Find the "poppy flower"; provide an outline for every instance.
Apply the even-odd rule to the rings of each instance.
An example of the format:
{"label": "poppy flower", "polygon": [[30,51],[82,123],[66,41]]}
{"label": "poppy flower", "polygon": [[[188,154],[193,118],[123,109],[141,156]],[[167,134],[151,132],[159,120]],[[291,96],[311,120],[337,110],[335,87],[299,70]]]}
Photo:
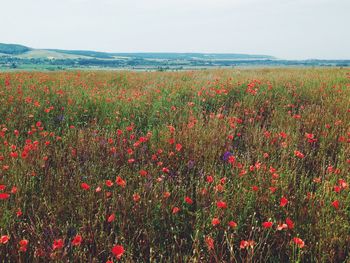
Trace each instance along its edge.
{"label": "poppy flower", "polygon": [[113,246],[112,250],[112,254],[118,259],[120,259],[124,253],[124,251],[125,251],[123,246],[121,245],[116,245],[114,246]]}
{"label": "poppy flower", "polygon": [[115,220],[115,214],[114,213],[110,215],[107,219],[107,220],[109,223]]}
{"label": "poppy flower", "polygon": [[18,249],[22,252],[23,252],[27,251],[27,247],[29,243],[29,241],[25,239],[21,239],[23,240],[19,241],[20,249]]}
{"label": "poppy flower", "polygon": [[209,250],[214,250],[214,242],[213,238],[212,238],[209,236],[205,238],[205,241],[207,246]]}
{"label": "poppy flower", "polygon": [[256,243],[252,240],[247,240],[249,241],[243,240],[240,242],[240,249],[244,249],[248,247],[253,247],[255,244]]}
{"label": "poppy flower", "polygon": [[259,187],[257,186],[252,186],[252,190],[255,192],[257,192],[259,189]]}
{"label": "poppy flower", "polygon": [[190,197],[186,196],[185,198],[185,202],[190,205],[193,204],[193,201]]}
{"label": "poppy flower", "polygon": [[290,218],[286,218],[286,223],[289,229],[293,229],[294,227],[294,223]]}
{"label": "poppy flower", "polygon": [[220,201],[217,202],[217,207],[219,208],[226,209],[227,207],[227,206],[226,202]]}
{"label": "poppy flower", "polygon": [[143,170],[140,170],[139,173],[141,176],[146,176],[147,175],[147,171]]}
{"label": "poppy flower", "polygon": [[53,250],[62,249],[64,244],[63,240],[61,239],[56,239],[58,240],[54,240],[52,247]]}
{"label": "poppy flower", "polygon": [[295,156],[301,159],[305,157],[305,156],[302,152],[295,150],[294,153]]}
{"label": "poppy flower", "polygon": [[72,241],[72,245],[75,246],[80,246],[82,241],[82,236],[78,234],[77,234]]}
{"label": "poppy flower", "polygon": [[215,217],[215,218],[212,219],[212,225],[215,226],[216,226],[220,224],[220,220],[219,219]]}
{"label": "poppy flower", "polygon": [[285,207],[288,203],[288,199],[284,197],[283,196],[280,200],[280,207]]}
{"label": "poppy flower", "polygon": [[140,199],[140,195],[138,193],[134,193],[136,194],[133,194],[133,198],[134,202],[138,202]]}
{"label": "poppy flower", "polygon": [[85,190],[89,190],[90,186],[86,183],[81,183],[81,188]]}
{"label": "poppy flower", "polygon": [[174,214],[178,213],[180,210],[181,209],[177,207],[173,207],[172,212]]}
{"label": "poppy flower", "polygon": [[112,187],[113,186],[113,182],[110,180],[106,180],[105,183],[107,187]]}
{"label": "poppy flower", "polygon": [[163,197],[166,199],[170,197],[171,193],[170,195],[170,192],[167,191],[163,193]]}
{"label": "poppy flower", "polygon": [[336,209],[339,209],[339,202],[340,201],[336,200],[332,202],[332,206]]}
{"label": "poppy flower", "polygon": [[176,148],[177,151],[181,151],[182,147],[182,145],[180,144],[176,144],[175,148]]}
{"label": "poppy flower", "polygon": [[288,225],[284,223],[282,224],[278,224],[277,229],[279,231],[280,231],[284,229],[288,228]]}
{"label": "poppy flower", "polygon": [[206,177],[206,181],[209,183],[213,182],[213,176],[210,176],[210,175]]}
{"label": "poppy flower", "polygon": [[0,200],[8,199],[10,196],[10,194],[6,193],[0,193]]}
{"label": "poppy flower", "polygon": [[301,239],[297,237],[294,237],[293,240],[294,244],[296,244],[299,248],[303,248],[305,245],[304,241]]}
{"label": "poppy flower", "polygon": [[4,244],[8,243],[8,242],[10,238],[8,235],[4,235],[0,237],[0,244]]}
{"label": "poppy flower", "polygon": [[266,221],[268,222],[263,222],[262,225],[264,228],[271,228],[273,224],[273,222],[272,222]]}
{"label": "poppy flower", "polygon": [[117,185],[120,186],[124,188],[126,186],[126,182],[127,181],[123,180],[119,175],[116,180]]}
{"label": "poppy flower", "polygon": [[233,228],[237,227],[237,223],[233,221],[229,221],[228,225],[232,228]]}

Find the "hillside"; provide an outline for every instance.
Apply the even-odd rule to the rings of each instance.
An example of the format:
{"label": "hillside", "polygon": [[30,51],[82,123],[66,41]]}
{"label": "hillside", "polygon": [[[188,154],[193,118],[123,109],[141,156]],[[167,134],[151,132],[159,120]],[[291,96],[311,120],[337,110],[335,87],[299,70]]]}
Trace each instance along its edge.
{"label": "hillside", "polygon": [[286,60],[280,59],[267,55],[247,54],[225,53],[185,53],[163,52],[114,53],[83,50],[41,49],[37,49],[21,45],[0,43],[0,70],[51,70],[74,69],[117,69],[150,70],[171,70],[196,69],[226,67],[267,67],[296,66],[300,67],[309,66],[338,66],[345,67],[350,65],[350,60]]}
{"label": "hillside", "polygon": [[14,44],[6,44],[0,43],[0,53],[12,55],[15,55],[22,54],[31,50],[31,48],[22,45]]}

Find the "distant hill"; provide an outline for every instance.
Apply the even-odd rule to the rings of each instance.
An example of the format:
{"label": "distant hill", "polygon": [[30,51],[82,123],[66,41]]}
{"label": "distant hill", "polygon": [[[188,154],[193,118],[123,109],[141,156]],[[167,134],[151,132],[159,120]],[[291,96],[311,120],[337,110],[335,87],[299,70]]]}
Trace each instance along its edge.
{"label": "distant hill", "polygon": [[194,69],[228,67],[268,67],[295,66],[299,67],[320,66],[329,66],[346,67],[350,66],[350,60],[286,60],[278,59],[272,56],[265,55],[245,54],[219,53],[185,53],[157,52],[119,53],[91,51],[85,50],[38,49],[15,44],[6,44],[0,43],[0,71],[5,71],[14,69],[19,70],[54,70],[77,69],[112,69],[155,70],[179,70]]}
{"label": "distant hill", "polygon": [[143,59],[172,60],[195,59],[203,60],[214,59],[222,60],[243,59],[275,59],[274,57],[265,55],[232,54],[201,53],[176,53],[152,52],[130,53],[116,53],[81,50],[72,50],[50,49],[37,49],[15,44],[8,44],[0,43],[0,53],[10,55],[20,56],[22,58],[49,58],[54,59],[71,58],[78,59],[76,58],[108,59],[132,58]]}
{"label": "distant hill", "polygon": [[0,43],[0,53],[12,55],[15,55],[22,54],[31,50],[31,48],[22,45],[14,44],[6,44]]}

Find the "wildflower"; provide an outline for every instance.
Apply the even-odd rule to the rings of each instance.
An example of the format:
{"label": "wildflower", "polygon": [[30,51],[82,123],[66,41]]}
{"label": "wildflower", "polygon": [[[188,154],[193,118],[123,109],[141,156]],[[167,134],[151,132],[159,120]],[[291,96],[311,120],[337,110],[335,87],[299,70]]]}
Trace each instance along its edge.
{"label": "wildflower", "polygon": [[107,222],[109,222],[109,223],[115,220],[115,214],[114,213],[112,214],[108,217]]}
{"label": "wildflower", "polygon": [[140,195],[138,193],[134,193],[136,194],[133,194],[133,198],[134,202],[138,202],[140,199]]}
{"label": "wildflower", "polygon": [[117,185],[118,185],[124,188],[126,185],[125,179],[124,181],[119,175],[116,180]]}
{"label": "wildflower", "polygon": [[220,201],[217,202],[217,207],[219,208],[226,209],[227,207],[227,206],[226,202]]}
{"label": "wildflower", "polygon": [[186,196],[185,198],[185,202],[190,205],[193,204],[193,201],[190,197]]}
{"label": "wildflower", "polygon": [[336,209],[339,209],[339,202],[340,201],[336,200],[332,202],[332,206]]}
{"label": "wildflower", "polygon": [[299,151],[295,150],[294,153],[295,156],[301,159],[305,157],[305,155]]}
{"label": "wildflower", "polygon": [[205,239],[206,244],[209,250],[214,250],[214,242],[213,238],[212,238],[209,236],[208,235]]}
{"label": "wildflower", "polygon": [[27,247],[29,243],[29,241],[25,239],[23,239],[19,242],[20,248],[19,250],[22,252],[26,252],[27,251]]}
{"label": "wildflower", "polygon": [[294,223],[290,218],[286,218],[286,223],[289,229],[293,229],[294,227]]}
{"label": "wildflower", "polygon": [[209,183],[213,182],[213,176],[210,176],[210,175],[206,177],[206,181]]}
{"label": "wildflower", "polygon": [[78,234],[77,234],[72,241],[72,245],[75,246],[80,246],[82,241],[82,236]]}
{"label": "wildflower", "polygon": [[299,248],[303,248],[305,244],[303,240],[297,237],[294,237],[293,240],[294,244],[296,244]]}
{"label": "wildflower", "polygon": [[113,182],[110,180],[106,180],[106,182],[105,183],[107,187],[112,187],[113,186]]}
{"label": "wildflower", "polygon": [[90,186],[86,183],[81,183],[81,188],[85,190],[89,190]]}
{"label": "wildflower", "polygon": [[0,193],[0,200],[8,199],[10,196],[10,194],[6,193]]}
{"label": "wildflower", "polygon": [[112,249],[112,254],[118,259],[120,259],[124,253],[124,247],[121,245],[114,245]]}
{"label": "wildflower", "polygon": [[174,214],[178,213],[180,210],[178,207],[173,207],[172,212]]}
{"label": "wildflower", "polygon": [[182,145],[180,144],[176,144],[175,148],[176,148],[177,151],[181,151],[182,147]]}
{"label": "wildflower", "polygon": [[262,225],[264,228],[271,228],[273,224],[273,222],[272,222],[266,221],[268,222],[263,222]]}
{"label": "wildflower", "polygon": [[284,223],[283,224],[279,224],[277,227],[277,230],[280,231],[284,229],[288,228],[288,225]]}
{"label": "wildflower", "polygon": [[288,199],[284,197],[283,196],[280,200],[280,207],[283,207],[287,205],[288,203]]}
{"label": "wildflower", "polygon": [[212,225],[215,226],[216,226],[220,224],[220,220],[219,219],[215,217],[215,218],[212,219]]}
{"label": "wildflower", "polygon": [[236,228],[237,227],[237,223],[233,221],[229,221],[228,225],[232,228]]}
{"label": "wildflower", "polygon": [[8,243],[8,242],[10,238],[8,235],[4,235],[0,237],[0,244],[4,244]]}
{"label": "wildflower", "polygon": [[61,239],[56,239],[58,240],[54,240],[52,247],[53,250],[60,249],[62,249],[64,244],[63,240]]}

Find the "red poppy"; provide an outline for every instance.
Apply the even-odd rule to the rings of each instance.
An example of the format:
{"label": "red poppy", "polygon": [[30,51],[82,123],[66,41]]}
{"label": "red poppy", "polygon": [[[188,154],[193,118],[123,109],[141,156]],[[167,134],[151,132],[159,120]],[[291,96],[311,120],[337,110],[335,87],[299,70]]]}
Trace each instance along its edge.
{"label": "red poppy", "polygon": [[213,176],[210,176],[210,175],[206,177],[206,181],[209,183],[213,182]]}
{"label": "red poppy", "polygon": [[294,153],[295,156],[301,159],[305,157],[305,155],[299,151],[295,150]]}
{"label": "red poppy", "polygon": [[227,207],[227,206],[226,202],[220,201],[217,202],[217,207],[219,208],[226,209]]}
{"label": "red poppy", "polygon": [[106,180],[105,183],[107,187],[112,187],[113,186],[113,182],[110,180]]}
{"label": "red poppy", "polygon": [[185,198],[185,202],[190,205],[194,202],[193,201],[190,197],[186,196]]}
{"label": "red poppy", "polygon": [[256,192],[259,190],[259,187],[257,186],[253,186],[252,189],[255,193]]}
{"label": "red poppy", "polygon": [[175,147],[177,151],[180,151],[182,149],[182,145],[180,144],[176,144],[176,147]]}
{"label": "red poppy", "polygon": [[268,222],[263,222],[262,225],[264,228],[271,228],[273,224],[273,222],[272,222],[266,221]]}
{"label": "red poppy", "polygon": [[288,225],[284,223],[283,224],[279,224],[277,227],[277,230],[280,231],[284,229],[288,228]]}
{"label": "red poppy", "polygon": [[237,223],[233,221],[229,221],[228,225],[232,228],[233,228],[237,227]]}
{"label": "red poppy", "polygon": [[8,242],[10,238],[8,235],[4,235],[0,237],[0,244],[4,244],[8,243]]}
{"label": "red poppy", "polygon": [[339,209],[339,204],[340,204],[338,200],[336,200],[332,202],[332,205],[335,209]]}
{"label": "red poppy", "polygon": [[214,250],[214,242],[213,238],[212,238],[209,236],[208,235],[205,239],[206,244],[209,250]]}
{"label": "red poppy", "polygon": [[72,241],[72,245],[75,246],[80,246],[82,241],[82,236],[78,234],[77,234]]}
{"label": "red poppy", "polygon": [[289,229],[293,229],[294,227],[294,223],[290,218],[286,218],[286,223]]}
{"label": "red poppy", "polygon": [[112,250],[112,254],[118,259],[120,259],[124,253],[124,251],[125,251],[123,246],[121,245],[116,245],[114,246],[113,246]]}
{"label": "red poppy", "polygon": [[20,248],[19,250],[23,252],[27,251],[27,247],[29,243],[29,241],[25,239],[23,239],[19,242]]}
{"label": "red poppy", "polygon": [[114,213],[110,215],[107,220],[109,223],[115,220],[115,214]]}
{"label": "red poppy", "polygon": [[90,186],[86,183],[81,183],[81,188],[85,190],[89,190]]}
{"label": "red poppy", "polygon": [[297,237],[295,237],[294,236],[293,241],[299,248],[303,248],[305,245],[304,241],[301,239]]}
{"label": "red poppy", "polygon": [[219,219],[215,217],[215,218],[212,219],[212,225],[215,226],[216,226],[220,224],[220,220]]}
{"label": "red poppy", "polygon": [[139,173],[141,176],[146,176],[147,175],[147,171],[143,170],[140,170]]}
{"label": "red poppy", "polygon": [[140,199],[140,195],[138,193],[134,193],[136,194],[133,194],[133,198],[134,202],[138,202]]}
{"label": "red poppy", "polygon": [[127,181],[123,180],[119,175],[116,180],[117,185],[120,186],[124,188],[126,186],[126,182]]}
{"label": "red poppy", "polygon": [[0,193],[0,200],[3,199],[8,199],[10,196],[10,194],[6,193]]}
{"label": "red poppy", "polygon": [[180,210],[178,207],[173,207],[172,212],[174,214],[178,213]]}
{"label": "red poppy", "polygon": [[57,239],[56,241],[55,239],[52,246],[53,250],[60,249],[62,249],[64,244],[63,240],[61,239]]}
{"label": "red poppy", "polygon": [[280,200],[280,207],[283,207],[287,205],[288,203],[288,199],[284,197],[283,196]]}

